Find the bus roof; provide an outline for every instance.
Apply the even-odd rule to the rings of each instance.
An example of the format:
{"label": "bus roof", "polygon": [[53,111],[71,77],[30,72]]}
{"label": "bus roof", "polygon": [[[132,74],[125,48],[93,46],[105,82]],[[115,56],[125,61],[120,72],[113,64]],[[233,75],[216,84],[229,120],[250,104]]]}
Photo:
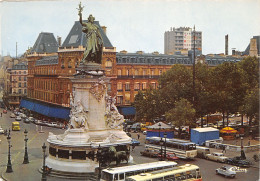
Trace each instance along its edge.
{"label": "bus roof", "polygon": [[143,173],[136,175],[128,177],[129,178],[134,180],[143,181],[150,180],[154,178],[158,178],[163,177],[168,175],[172,175],[193,170],[199,169],[200,168],[196,165],[193,165],[187,164],[185,165],[184,165],[168,169],[165,169],[152,172],[147,173]]}
{"label": "bus roof", "polygon": [[157,161],[159,162],[155,162],[140,164],[127,166],[119,167],[104,169],[101,171],[114,174],[115,173],[122,173],[129,172],[137,170],[143,170],[147,169],[163,167],[168,166],[176,166],[177,164],[176,162],[168,161]]}
{"label": "bus roof", "polygon": [[[187,140],[183,140],[171,138],[166,138],[166,142],[173,142],[185,145],[194,144],[196,144]],[[158,141],[162,138],[158,137],[148,137],[145,139],[149,140],[153,140]],[[165,139],[164,137],[163,140]]]}

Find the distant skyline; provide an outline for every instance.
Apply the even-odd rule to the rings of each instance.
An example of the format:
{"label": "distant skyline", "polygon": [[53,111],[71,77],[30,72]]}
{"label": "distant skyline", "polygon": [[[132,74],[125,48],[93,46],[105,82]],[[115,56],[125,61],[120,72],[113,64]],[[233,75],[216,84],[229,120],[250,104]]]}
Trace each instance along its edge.
{"label": "distant skyline", "polygon": [[[155,0],[81,0],[83,6],[85,6],[83,13],[83,19],[87,19],[90,13],[94,16],[96,21],[99,21],[100,25],[107,27],[107,35],[111,42],[118,52],[124,50],[131,52],[135,52],[141,50],[147,53],[158,51],[164,54],[164,32],[169,31],[171,27],[192,27],[195,25],[197,31],[202,31],[202,54],[217,53],[225,53],[225,35],[229,34],[229,55],[234,47],[239,51],[244,51],[247,47],[251,37],[260,35],[260,25],[259,21],[260,13],[260,0]],[[40,1],[14,2],[0,0],[1,29],[0,44],[0,54],[4,56],[9,54],[15,58],[16,52],[16,41],[18,45],[18,55],[23,54],[28,48],[33,46],[40,32],[49,32],[53,33],[55,37],[61,36],[64,41],[75,21],[78,21],[78,14],[77,9],[80,0],[46,1]]]}

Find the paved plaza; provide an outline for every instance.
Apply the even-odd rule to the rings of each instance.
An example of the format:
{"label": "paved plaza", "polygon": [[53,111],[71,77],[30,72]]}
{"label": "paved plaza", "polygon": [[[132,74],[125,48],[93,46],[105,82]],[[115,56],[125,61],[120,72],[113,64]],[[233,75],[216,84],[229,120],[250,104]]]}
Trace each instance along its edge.
{"label": "paved plaza", "polygon": [[[0,135],[1,144],[0,145],[0,171],[1,175],[4,180],[13,181],[34,181],[41,180],[41,174],[39,171],[42,165],[43,161],[43,154],[41,146],[42,146],[44,142],[47,144],[47,139],[49,132],[53,132],[55,134],[60,134],[64,132],[64,130],[55,128],[47,127],[42,126],[43,134],[36,130],[36,125],[31,123],[27,124],[21,122],[21,131],[11,131],[11,154],[13,173],[6,173],[6,168],[8,156],[8,145],[7,140],[5,135]],[[220,181],[229,180],[222,176],[215,174],[215,170],[224,164],[197,158],[194,160],[187,161],[181,160],[178,162],[180,165],[189,163],[197,165],[200,167],[203,179],[207,181]],[[242,172],[238,173],[234,180],[243,181],[254,181],[259,180],[259,167],[258,162],[254,162],[252,158],[254,154],[259,152],[247,152],[246,155],[248,159],[254,163],[252,167],[248,168],[246,173]],[[158,159],[154,158],[150,158],[141,156],[140,153],[144,148],[144,144],[145,136],[141,134],[139,141],[141,142],[141,145],[135,147],[134,151],[131,151],[131,155],[132,155],[134,159],[134,163],[139,164],[141,163],[157,161]],[[28,136],[29,140],[28,141],[29,164],[23,164],[24,154],[24,129],[27,129],[29,131]],[[11,128],[11,124],[14,119],[10,117],[10,110],[7,114],[3,114],[3,117],[0,117],[0,125],[5,129]],[[234,152],[228,151],[224,154],[229,157],[239,156],[241,152]],[[48,176],[47,180],[52,181],[73,180]],[[131,133],[132,137],[137,139],[136,133]],[[211,152],[216,151],[221,153],[221,150],[211,149]],[[90,180],[89,178],[84,180]],[[2,113],[2,108],[0,110]]]}

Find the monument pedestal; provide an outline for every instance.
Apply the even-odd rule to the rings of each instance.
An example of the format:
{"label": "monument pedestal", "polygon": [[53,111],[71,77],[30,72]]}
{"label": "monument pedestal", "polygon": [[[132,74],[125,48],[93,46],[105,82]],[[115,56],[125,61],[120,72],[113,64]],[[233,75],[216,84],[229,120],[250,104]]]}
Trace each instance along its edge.
{"label": "monument pedestal", "polygon": [[73,85],[72,87],[73,93],[71,96],[71,110],[69,127],[62,135],[55,135],[50,133],[47,140],[49,144],[49,155],[46,160],[46,165],[56,172],[73,173],[93,173],[101,161],[105,161],[97,157],[98,153],[106,155],[110,155],[111,159],[107,160],[108,164],[116,160],[116,151],[124,152],[125,157],[127,157],[127,161],[132,161],[130,154],[131,137],[130,139],[123,130],[123,116],[119,114],[115,105],[115,99],[107,95],[106,83],[107,84],[108,80],[104,75],[104,71],[100,68],[98,64],[91,63],[90,66],[82,67],[78,70],[76,75],[71,80]]}

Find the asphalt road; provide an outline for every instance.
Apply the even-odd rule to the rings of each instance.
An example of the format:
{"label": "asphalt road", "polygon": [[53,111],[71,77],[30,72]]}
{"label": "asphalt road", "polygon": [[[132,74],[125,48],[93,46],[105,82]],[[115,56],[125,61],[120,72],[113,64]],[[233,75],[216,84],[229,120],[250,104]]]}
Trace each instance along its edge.
{"label": "asphalt road", "polygon": [[[49,132],[53,132],[55,134],[62,134],[64,130],[48,127],[42,127],[43,133],[39,133],[39,131],[36,131],[36,125],[31,123],[27,124],[20,122],[21,126],[21,131],[11,131],[11,156],[13,168],[16,168],[15,172],[11,173],[15,179],[13,181],[19,180],[19,172],[28,175],[28,179],[25,181],[31,181],[40,180],[41,174],[37,171],[40,167],[42,158],[42,146],[44,142],[47,144],[47,139]],[[189,163],[190,164],[195,164],[199,166],[202,174],[203,180],[208,181],[221,181],[230,180],[229,178],[226,178],[220,175],[215,175],[215,169],[221,167],[223,164],[198,158],[190,161],[181,160],[177,163],[181,165]],[[2,173],[6,170],[6,166],[8,157],[8,144],[5,135],[0,135],[0,140],[2,140],[0,144],[0,173]],[[141,145],[136,147],[131,153],[134,159],[134,162],[138,164],[143,163],[156,161],[159,159],[153,158],[144,157],[140,155],[140,151],[144,149],[144,142],[145,136],[141,134],[141,139],[140,137]],[[259,180],[259,168],[248,168],[246,173],[242,172],[241,173],[237,173],[236,178],[231,180],[243,181],[255,181]],[[24,133],[23,133],[26,128],[28,131],[28,150],[30,163],[27,166],[22,164],[24,155]],[[3,117],[0,117],[0,126],[4,129],[11,129],[11,124],[14,118],[10,118],[10,110],[7,114],[3,114]],[[48,177],[48,181],[56,181],[67,180],[53,177]],[[136,133],[131,133],[133,138],[137,138]],[[234,156],[240,155],[235,153]],[[0,110],[2,113],[2,108]],[[40,129],[40,126],[37,128]],[[36,165],[37,169],[34,165]]]}

